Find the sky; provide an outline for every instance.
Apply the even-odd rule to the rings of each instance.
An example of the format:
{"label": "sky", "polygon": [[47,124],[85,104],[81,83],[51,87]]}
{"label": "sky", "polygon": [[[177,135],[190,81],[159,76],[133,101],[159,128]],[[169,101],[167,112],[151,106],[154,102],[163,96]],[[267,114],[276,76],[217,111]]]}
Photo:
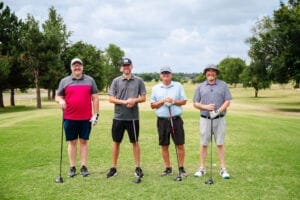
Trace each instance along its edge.
{"label": "sky", "polygon": [[[125,52],[125,57],[132,59],[134,72],[138,73],[149,72],[159,72],[160,67],[169,66],[174,72],[199,73],[209,64],[217,64],[226,57],[238,57],[249,63],[250,60],[248,56],[249,45],[244,41],[251,36],[251,29],[259,19],[265,16],[272,16],[274,10],[278,9],[280,4],[279,0],[195,0],[77,0],[4,0],[4,5],[9,7],[20,19],[26,19],[27,14],[31,14],[41,23],[47,20],[50,6],[54,6],[58,13],[63,19],[68,31],[73,32],[69,40],[73,43],[80,41],[93,45],[104,51],[111,42],[118,46]],[[282,0],[285,4],[288,0]]]}

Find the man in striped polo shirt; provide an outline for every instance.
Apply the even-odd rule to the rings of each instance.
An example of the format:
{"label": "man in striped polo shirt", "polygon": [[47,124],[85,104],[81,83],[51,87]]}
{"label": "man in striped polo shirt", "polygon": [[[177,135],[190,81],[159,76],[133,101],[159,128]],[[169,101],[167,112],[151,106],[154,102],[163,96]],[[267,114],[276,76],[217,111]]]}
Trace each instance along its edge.
{"label": "man in striped polo shirt", "polygon": [[[204,70],[203,74],[205,75],[206,79],[205,81],[199,84],[195,91],[193,100],[194,104],[194,107],[200,110],[200,115],[201,143],[202,145],[200,149],[200,167],[198,171],[194,174],[195,177],[199,177],[205,175],[205,163],[207,152],[207,145],[209,144],[211,136],[211,128],[213,129],[214,137],[218,149],[218,153],[221,167],[220,174],[224,179],[228,179],[230,176],[226,169],[225,164],[225,152],[224,143],[226,128],[226,124],[225,120],[226,110],[229,105],[232,98],[231,94],[225,82],[217,79],[217,75],[220,73],[216,65],[208,65]],[[213,127],[211,127],[211,118],[213,121]]]}
{"label": "man in striped polo shirt", "polygon": [[74,58],[71,62],[71,75],[64,78],[60,81],[56,96],[56,100],[60,105],[63,110],[64,126],[65,133],[68,144],[68,152],[70,167],[70,169],[68,173],[69,177],[74,177],[76,174],[76,167],[75,167],[77,151],[77,143],[79,137],[80,149],[80,153],[81,167],[80,171],[83,177],[90,175],[87,168],[88,146],[88,142],[91,129],[91,124],[96,125],[98,120],[99,112],[99,104],[98,91],[97,86],[93,78],[87,75],[83,74],[83,62],[78,58]]}

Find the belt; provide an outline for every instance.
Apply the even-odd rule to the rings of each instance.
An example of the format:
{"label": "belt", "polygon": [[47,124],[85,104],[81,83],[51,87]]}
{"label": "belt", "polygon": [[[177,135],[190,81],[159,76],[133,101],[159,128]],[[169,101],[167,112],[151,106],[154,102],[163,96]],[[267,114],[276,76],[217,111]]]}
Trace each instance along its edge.
{"label": "belt", "polygon": [[[226,115],[219,115],[214,118],[212,119],[216,119],[224,117]],[[209,116],[201,115],[202,118],[211,119],[211,117]]]}
{"label": "belt", "polygon": [[[170,118],[168,117],[158,117],[157,116],[158,120],[170,120]],[[174,116],[173,115],[172,120],[176,120],[182,118],[179,116]]]}

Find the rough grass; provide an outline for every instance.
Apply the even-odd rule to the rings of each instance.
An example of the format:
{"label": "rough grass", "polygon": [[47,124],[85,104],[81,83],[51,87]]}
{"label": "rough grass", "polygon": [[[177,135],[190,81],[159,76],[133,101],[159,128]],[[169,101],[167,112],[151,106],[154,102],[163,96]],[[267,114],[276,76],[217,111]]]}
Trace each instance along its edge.
{"label": "rough grass", "polygon": [[[141,184],[132,184],[134,165],[131,146],[126,136],[123,141],[118,165],[118,176],[111,179],[106,179],[106,173],[111,164],[111,136],[110,131],[112,120],[112,105],[107,103],[106,96],[101,94],[101,111],[99,124],[93,129],[90,141],[89,168],[91,176],[84,179],[79,175],[74,178],[67,178],[68,163],[66,152],[66,145],[64,141],[63,162],[63,184],[54,183],[54,179],[59,175],[59,158],[61,127],[61,112],[53,102],[43,102],[44,107],[40,110],[33,109],[32,105],[27,106],[26,100],[24,106],[13,108],[0,109],[0,170],[1,174],[0,199],[299,199],[300,158],[299,160],[300,144],[299,130],[300,126],[299,103],[299,91],[288,89],[277,88],[260,92],[261,98],[253,98],[253,91],[249,89],[231,88],[234,99],[228,113],[227,119],[226,154],[227,167],[232,176],[230,180],[224,180],[218,175],[219,163],[215,149],[213,153],[213,176],[215,184],[210,186],[203,184],[207,177],[199,178],[192,177],[193,172],[197,169],[199,160],[199,129],[198,125],[199,113],[192,107],[190,99],[183,115],[186,135],[186,169],[191,175],[181,182],[174,182],[173,178],[177,175],[175,169],[173,176],[161,178],[159,175],[164,168],[157,140],[155,116],[147,101],[141,107],[141,131],[140,142],[142,154],[142,165],[145,175]],[[191,99],[196,85],[185,85],[188,98]],[[170,145],[172,166],[176,169],[176,160],[174,146]],[[153,84],[147,85],[149,93]]]}

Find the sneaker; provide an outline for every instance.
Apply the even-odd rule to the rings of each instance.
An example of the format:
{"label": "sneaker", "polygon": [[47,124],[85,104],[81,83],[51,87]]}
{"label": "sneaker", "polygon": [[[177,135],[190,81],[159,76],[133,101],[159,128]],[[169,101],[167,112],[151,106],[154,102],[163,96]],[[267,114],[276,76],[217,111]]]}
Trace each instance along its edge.
{"label": "sneaker", "polygon": [[87,167],[83,165],[80,170],[81,174],[83,177],[87,177],[89,174]]}
{"label": "sneaker", "polygon": [[163,176],[167,176],[171,174],[172,174],[172,168],[170,167],[166,167],[166,168],[161,174],[162,178]]}
{"label": "sneaker", "polygon": [[107,178],[109,178],[117,175],[117,169],[115,167],[111,167],[113,168],[110,168],[110,170],[107,174]]}
{"label": "sneaker", "polygon": [[68,174],[69,177],[74,177],[76,174],[76,167],[74,166],[72,167],[70,167]]}
{"label": "sneaker", "polygon": [[136,167],[135,170],[135,176],[138,177],[142,178],[144,175],[141,168],[140,167]]}
{"label": "sneaker", "polygon": [[205,169],[203,168],[199,168],[199,170],[194,173],[194,177],[200,177],[205,175],[206,173]]}
{"label": "sneaker", "polygon": [[188,175],[189,174],[185,171],[184,167],[179,167],[179,175],[183,177],[187,177]]}
{"label": "sneaker", "polygon": [[220,176],[221,175],[223,179],[229,179],[230,177],[229,173],[227,172],[226,168],[221,168],[220,172]]}

